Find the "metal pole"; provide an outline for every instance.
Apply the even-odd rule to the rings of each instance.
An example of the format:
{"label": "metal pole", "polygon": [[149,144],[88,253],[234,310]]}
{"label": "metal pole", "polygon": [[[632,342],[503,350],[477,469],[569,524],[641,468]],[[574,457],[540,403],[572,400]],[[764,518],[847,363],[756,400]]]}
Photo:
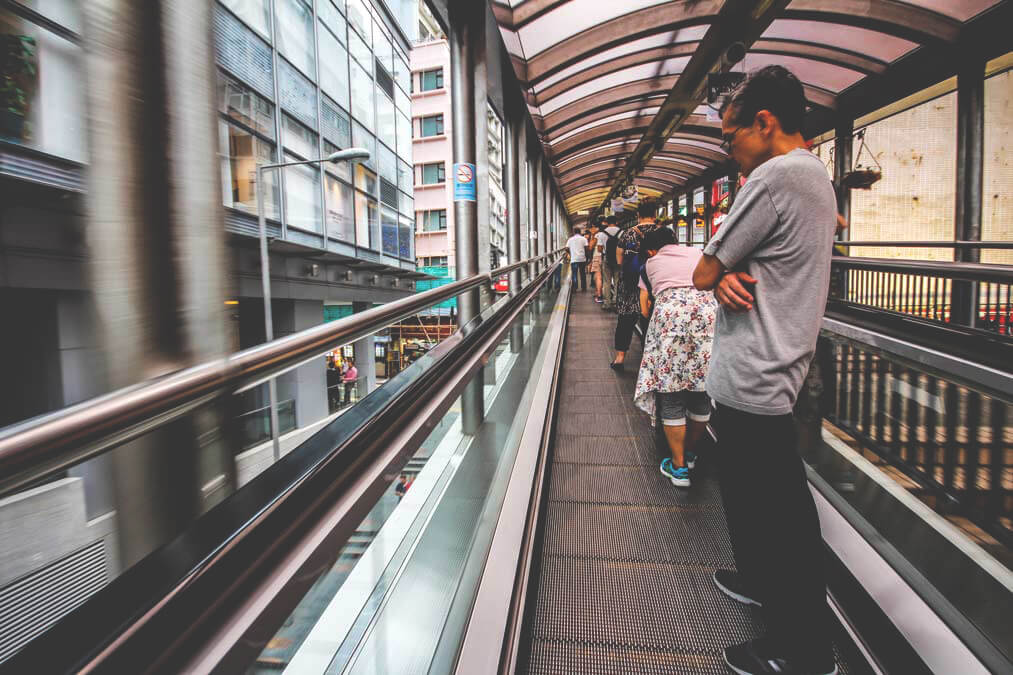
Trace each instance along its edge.
{"label": "metal pole", "polygon": [[[257,166],[256,183],[259,236],[260,259],[265,335],[265,343],[274,340],[269,257],[264,199],[265,186],[264,177],[265,166]],[[274,461],[280,461],[279,419],[278,414],[276,378],[272,377],[267,383],[269,398],[271,435]]]}
{"label": "metal pole", "polygon": [[[507,243],[508,265],[521,261],[520,193],[520,168],[519,163],[521,128],[524,117],[519,114],[509,115],[504,128],[505,139],[506,181],[508,206],[507,223]],[[510,346],[513,353],[519,352],[523,345],[523,333],[521,321],[515,321],[511,329]],[[509,285],[511,292],[518,293],[521,288],[521,271],[519,268],[509,273]]]}
{"label": "metal pole", "polygon": [[[837,189],[837,204],[838,212],[843,216],[844,220],[850,224],[851,210],[851,192],[840,185],[845,173],[851,170],[853,159],[853,121],[850,117],[838,119],[835,129],[834,150],[834,182]],[[840,233],[840,240],[850,239],[850,226]]]}
{"label": "metal pole", "polygon": [[[450,38],[453,141],[453,162],[475,164],[477,155],[476,146],[476,115],[474,78],[476,33],[484,27],[484,22],[480,24],[479,7],[484,17],[484,5],[459,0],[451,5],[451,33]],[[468,278],[478,273],[478,222],[477,201],[454,200],[455,227],[455,250],[458,279]],[[475,434],[484,415],[483,375],[480,369],[462,394],[462,430],[468,434]],[[480,298],[477,289],[462,294],[457,298],[459,326],[463,327],[478,316],[480,309]]]}
{"label": "metal pole", "polygon": [[[961,53],[957,82],[957,145],[955,199],[955,240],[980,240],[982,211],[984,122],[984,60],[969,46]],[[952,291],[951,321],[972,327],[977,323],[978,284],[967,281],[953,282]],[[980,262],[980,250],[975,248],[955,249],[955,260],[963,262]]]}

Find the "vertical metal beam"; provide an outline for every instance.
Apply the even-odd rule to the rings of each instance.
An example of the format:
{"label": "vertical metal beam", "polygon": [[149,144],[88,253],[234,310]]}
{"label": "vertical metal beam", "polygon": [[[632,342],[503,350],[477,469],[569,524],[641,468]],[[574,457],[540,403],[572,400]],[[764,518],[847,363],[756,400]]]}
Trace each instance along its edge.
{"label": "vertical metal beam", "polygon": [[[851,212],[851,192],[840,185],[844,174],[851,170],[853,159],[853,120],[849,117],[838,119],[835,128],[834,151],[834,182],[836,189],[838,213],[850,224]],[[850,240],[850,226],[840,234],[840,240]]]}
{"label": "vertical metal beam", "polygon": [[[449,9],[452,24],[450,34],[452,121],[453,131],[453,163],[476,163],[476,115],[474,77],[475,63],[476,33],[484,29],[484,19],[476,8],[484,9],[484,5],[458,0]],[[478,220],[477,201],[454,201],[455,228],[455,251],[458,280],[478,274]],[[484,408],[482,375],[480,370],[462,394],[462,428],[465,433],[472,434],[476,432],[482,420]],[[458,295],[458,325],[462,327],[475,319],[479,313],[480,298],[478,289]]]}
{"label": "vertical metal beam", "polygon": [[[520,188],[521,168],[520,163],[524,118],[519,111],[508,112],[504,126],[505,138],[506,180],[508,209],[507,218],[507,247],[508,263],[513,264],[521,261],[521,241]],[[520,351],[523,345],[523,327],[521,321],[515,321],[511,329],[510,346],[512,352],[516,353]],[[511,292],[518,293],[522,285],[521,272],[518,268],[509,274],[509,285]]]}
{"label": "vertical metal beam", "polygon": [[[961,52],[957,81],[957,141],[954,237],[958,240],[981,240],[984,124],[984,61],[971,47]],[[950,321],[964,325],[974,326],[977,318],[977,284],[966,281],[956,281],[952,284],[951,311]],[[955,260],[965,262],[980,262],[980,249],[955,249]]]}
{"label": "vertical metal beam", "polygon": [[[540,153],[536,153],[532,163],[532,228],[535,237],[532,249],[533,254],[537,256],[541,255],[543,246],[542,235],[542,212],[544,197],[542,190],[542,163]],[[542,269],[539,263],[536,267],[536,271]]]}
{"label": "vertical metal beam", "polygon": [[[227,292],[225,242],[218,171],[212,148],[217,147],[211,31],[211,5],[197,0],[165,0],[140,3],[126,0],[84,3],[88,108],[89,159],[86,234],[92,255],[91,272],[112,387],[119,388],[196,363],[223,357],[229,344],[224,302]],[[219,401],[111,452],[121,566],[126,568],[175,536],[196,516],[235,486],[234,465],[226,436],[225,401]],[[218,483],[223,488],[204,494],[201,486]]]}

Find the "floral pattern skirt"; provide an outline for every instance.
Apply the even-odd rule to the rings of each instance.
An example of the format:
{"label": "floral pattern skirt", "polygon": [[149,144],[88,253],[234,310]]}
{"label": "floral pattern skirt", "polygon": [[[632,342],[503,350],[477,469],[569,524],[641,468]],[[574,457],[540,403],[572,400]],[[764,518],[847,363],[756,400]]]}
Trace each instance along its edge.
{"label": "floral pattern skirt", "polygon": [[655,299],[655,304],[646,336],[643,356],[639,371],[634,400],[636,406],[652,416],[655,414],[655,392],[704,391],[711,352],[717,305],[713,294],[686,287],[665,289]]}

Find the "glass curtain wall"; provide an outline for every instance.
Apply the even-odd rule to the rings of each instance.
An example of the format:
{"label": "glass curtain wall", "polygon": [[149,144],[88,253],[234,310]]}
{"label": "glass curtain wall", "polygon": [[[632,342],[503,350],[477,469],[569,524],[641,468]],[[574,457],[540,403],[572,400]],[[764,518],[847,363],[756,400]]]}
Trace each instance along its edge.
{"label": "glass curtain wall", "polygon": [[[1013,241],[1013,195],[1009,189],[1013,182],[1013,164],[1009,159],[1009,152],[1013,145],[1013,52],[996,60],[997,72],[990,72],[984,83],[985,104],[983,188],[982,239],[988,241]],[[988,263],[1013,264],[1013,250],[982,251],[981,260]]]}
{"label": "glass curtain wall", "polygon": [[[216,44],[220,78],[219,99],[223,200],[226,206],[256,216],[256,164],[288,159],[315,159],[351,146],[367,147],[372,157],[362,169],[345,165],[293,168],[267,175],[267,214],[273,221],[318,236],[322,248],[330,241],[373,251],[414,263],[412,180],[403,179],[404,167],[411,167],[411,122],[407,57],[374,6],[363,0],[220,0],[215,3]],[[68,83],[61,96],[73,94]]]}

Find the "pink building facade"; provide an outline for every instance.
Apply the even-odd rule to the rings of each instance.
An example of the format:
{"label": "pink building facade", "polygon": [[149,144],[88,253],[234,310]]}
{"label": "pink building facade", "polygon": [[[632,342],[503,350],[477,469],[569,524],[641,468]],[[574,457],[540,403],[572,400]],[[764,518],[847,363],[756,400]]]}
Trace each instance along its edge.
{"label": "pink building facade", "polygon": [[410,52],[410,66],[412,73],[412,111],[414,182],[414,195],[416,215],[416,258],[420,270],[433,274],[432,270],[420,268],[446,267],[448,278],[454,278],[456,266],[454,252],[454,229],[451,173],[452,169],[450,71],[450,55],[446,39],[417,44]]}

